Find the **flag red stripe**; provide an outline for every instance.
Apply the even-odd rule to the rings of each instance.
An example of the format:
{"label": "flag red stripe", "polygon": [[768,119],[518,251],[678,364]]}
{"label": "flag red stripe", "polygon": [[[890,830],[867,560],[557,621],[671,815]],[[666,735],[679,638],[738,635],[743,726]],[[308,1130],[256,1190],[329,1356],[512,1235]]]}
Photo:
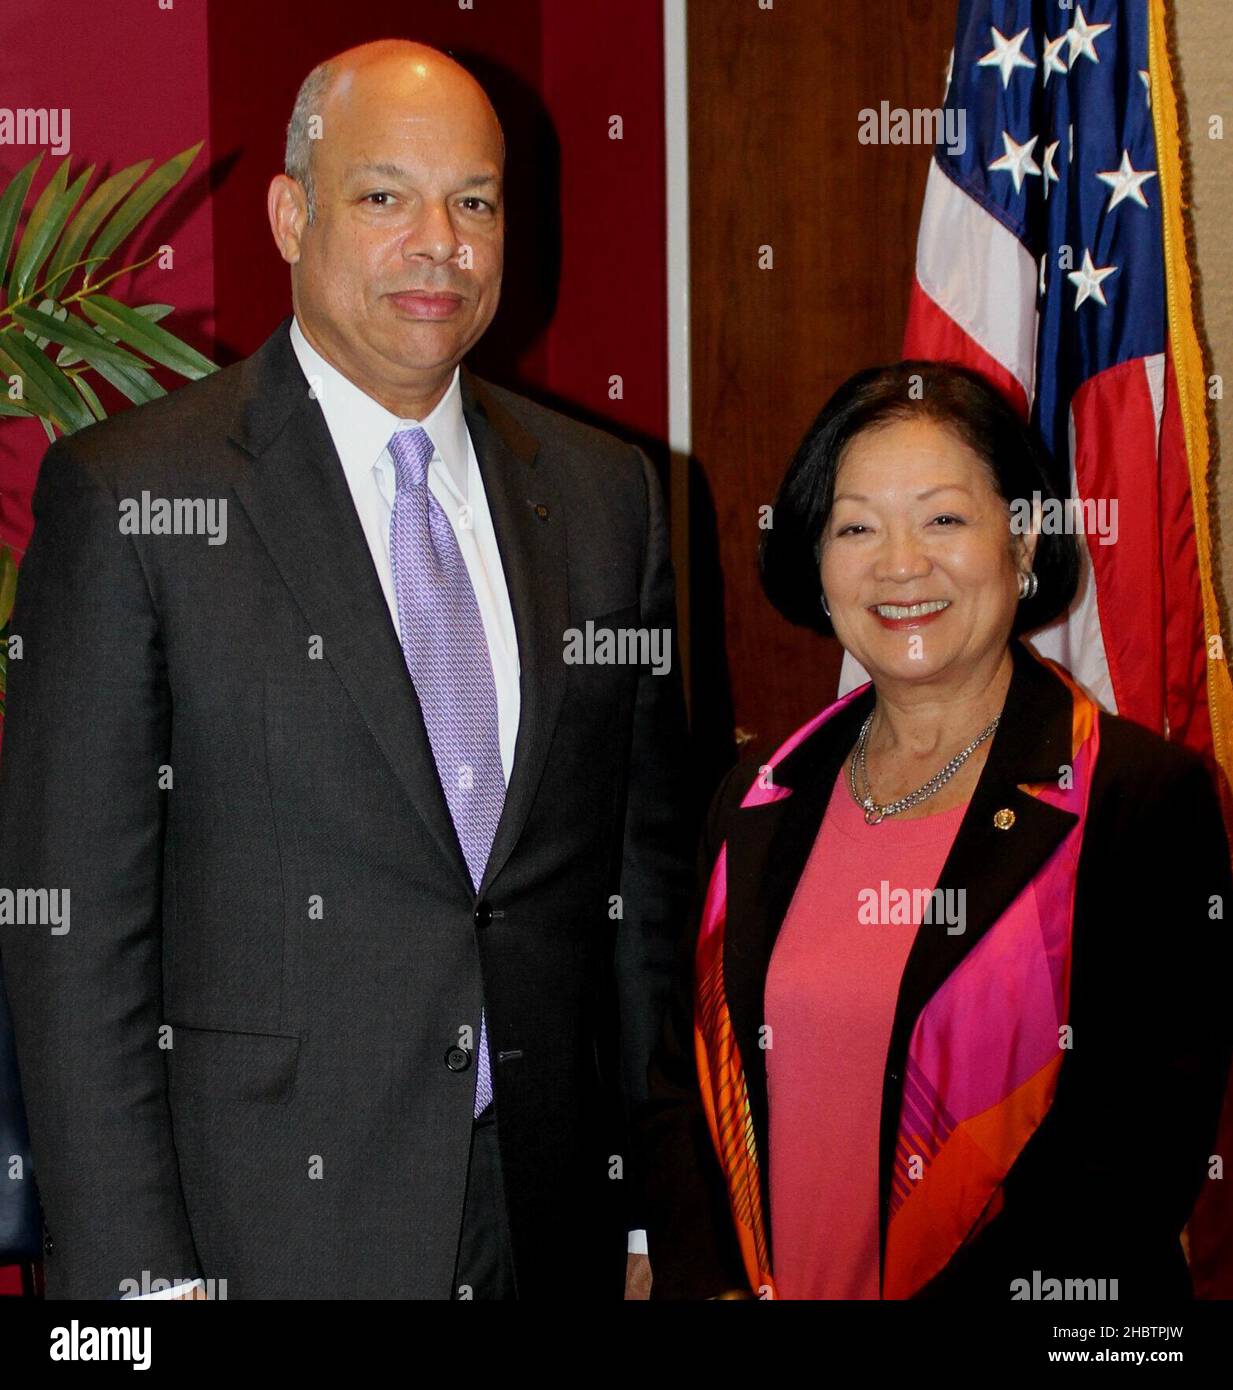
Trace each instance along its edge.
{"label": "flag red stripe", "polygon": [[1157,563],[1161,545],[1155,412],[1142,358],[1117,365],[1083,382],[1072,401],[1075,445],[1074,469],[1079,498],[1117,503],[1117,542],[1105,545],[1094,534],[1087,537],[1096,585],[1096,594],[1106,658],[1116,694],[1119,713],[1163,734],[1164,583]]}
{"label": "flag red stripe", "polygon": [[1028,404],[1023,387],[1010,371],[976,343],[968,333],[938,305],[914,278],[911,292],[903,351],[904,357],[956,362],[981,373],[1008,397],[1022,416],[1027,418]]}

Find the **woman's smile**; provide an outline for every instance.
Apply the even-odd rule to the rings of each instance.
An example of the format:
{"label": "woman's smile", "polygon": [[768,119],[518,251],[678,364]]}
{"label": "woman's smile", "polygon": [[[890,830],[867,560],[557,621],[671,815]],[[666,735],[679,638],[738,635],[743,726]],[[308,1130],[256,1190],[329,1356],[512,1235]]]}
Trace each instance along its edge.
{"label": "woman's smile", "polygon": [[907,604],[882,603],[869,606],[869,610],[885,628],[893,630],[912,630],[924,627],[935,620],[951,606],[951,601],[940,599]]}

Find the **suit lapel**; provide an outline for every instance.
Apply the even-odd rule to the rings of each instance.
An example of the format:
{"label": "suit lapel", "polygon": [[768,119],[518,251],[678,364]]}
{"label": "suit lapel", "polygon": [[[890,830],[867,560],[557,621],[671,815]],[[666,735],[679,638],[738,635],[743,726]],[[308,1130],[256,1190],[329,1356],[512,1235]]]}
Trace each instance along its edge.
{"label": "suit lapel", "polygon": [[875,699],[872,688],[862,694],[786,757],[775,770],[774,783],[789,794],[771,802],[737,811],[727,839],[728,907],[724,951],[725,984],[733,1028],[742,1056],[762,1164],[764,1210],[769,1210],[767,1145],[768,1125],[765,1056],[760,1037],[765,1020],[764,991],[770,960],[779,931],[814,844],[840,767]]}
{"label": "suit lapel", "polygon": [[[964,892],[965,928],[961,934],[948,934],[944,923],[919,928],[901,979],[885,1070],[879,1146],[880,1238],[884,1249],[889,1196],[907,1056],[913,1029],[923,1008],[1058,847],[1077,819],[1021,789],[1021,785],[1058,780],[1063,767],[1071,762],[1072,700],[1066,687],[1021,641],[1011,640],[1015,666],[999,729],[936,886],[945,893]],[[997,813],[1010,811],[1013,819]]]}
{"label": "suit lapel", "polygon": [[516,629],[520,669],[520,718],[513,766],[501,817],[480,890],[481,895],[501,871],[523,831],[541,779],[564,694],[563,634],[569,625],[565,519],[559,491],[539,451],[538,441],[503,407],[492,390],[464,367],[460,376],[464,413],[473,440],[492,519]]}
{"label": "suit lapel", "polygon": [[[944,924],[920,928],[908,957],[898,995],[884,1077],[879,1156],[880,1213],[885,1216],[903,1087],[903,1073],[912,1030],[922,1009],[1063,839],[1075,818],[1020,790],[1020,784],[1056,779],[1070,757],[1071,700],[1065,687],[1019,640],[1012,640],[1013,674],[1001,720],[976,787],[938,881],[939,889],[965,889],[965,931],[948,936]],[[831,719],[780,763],[774,781],[791,794],[770,803],[737,811],[728,831],[728,916],[724,960],[729,1007],[746,1074],[763,1179],[764,1210],[768,1210],[769,1137],[764,1049],[760,1045],[766,977],[777,936],[819,831],[836,777],[875,698],[871,688]],[[1009,830],[995,828],[994,813],[1005,808],[1015,813]]]}
{"label": "suit lapel", "polygon": [[303,614],[307,632],[322,637],[323,654],[350,695],[407,796],[445,858],[470,894],[472,886],[438,777],[420,707],[338,456],[319,406],[311,397],[289,339],[289,318],[244,365],[245,390],[229,436],[253,461],[233,490]]}

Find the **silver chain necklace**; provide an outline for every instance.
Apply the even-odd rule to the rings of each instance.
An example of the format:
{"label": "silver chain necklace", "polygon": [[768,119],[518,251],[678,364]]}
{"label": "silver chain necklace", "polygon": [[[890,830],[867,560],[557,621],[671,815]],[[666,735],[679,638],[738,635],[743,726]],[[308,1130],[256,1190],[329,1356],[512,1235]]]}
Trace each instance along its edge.
{"label": "silver chain necklace", "polygon": [[[861,727],[855,751],[850,762],[849,779],[852,798],[864,809],[864,818],[867,824],[876,825],[885,817],[907,810],[932,796],[954,776],[972,754],[997,728],[1001,714],[996,716],[976,738],[944,765],[942,769],[914,791],[888,804],[882,805],[876,802],[872,794],[866,766],[866,748],[874,711],[870,711]],[[863,797],[857,790],[856,770],[858,761],[865,791]]]}

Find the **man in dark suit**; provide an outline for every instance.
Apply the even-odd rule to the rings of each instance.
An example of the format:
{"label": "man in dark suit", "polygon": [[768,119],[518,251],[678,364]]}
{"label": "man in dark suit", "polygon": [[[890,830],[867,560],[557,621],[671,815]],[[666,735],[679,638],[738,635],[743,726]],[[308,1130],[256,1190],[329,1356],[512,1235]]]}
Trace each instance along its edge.
{"label": "man in dark suit", "polygon": [[[52,445],[42,466],[13,625],[25,654],[14,663],[0,787],[0,884],[64,890],[61,928],[7,925],[0,936],[45,1222],[49,1297],[147,1296],[164,1280],[173,1296],[279,1297],[558,1298],[644,1295],[650,1274],[636,1250],[640,1183],[626,1160],[627,1113],[641,1100],[688,885],[683,777],[684,712],[671,641],[673,590],[661,493],[639,450],[475,378],[459,363],[492,320],[501,281],[503,139],[488,99],[470,76],[438,51],[393,40],[349,51],[309,75],[288,128],[288,171],[270,185],[270,226],[292,276],[294,313],[249,360]],[[636,637],[581,650],[638,652],[638,662],[575,661],[577,630]]]}

